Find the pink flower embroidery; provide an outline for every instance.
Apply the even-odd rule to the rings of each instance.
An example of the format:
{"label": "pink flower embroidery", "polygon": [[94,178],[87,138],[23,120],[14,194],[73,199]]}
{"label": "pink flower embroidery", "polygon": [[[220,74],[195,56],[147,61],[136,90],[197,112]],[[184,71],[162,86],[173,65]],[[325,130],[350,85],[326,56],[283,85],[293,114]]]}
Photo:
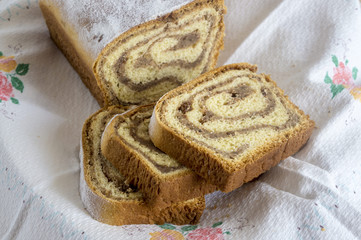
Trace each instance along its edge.
{"label": "pink flower embroidery", "polygon": [[340,62],[337,68],[335,66],[333,69],[334,75],[332,79],[332,82],[335,84],[340,84],[347,85],[351,83],[352,73],[350,69],[342,62]]}
{"label": "pink flower embroidery", "polygon": [[9,98],[14,96],[13,93],[13,88],[11,84],[8,80],[6,76],[1,72],[0,73],[0,99],[4,101],[5,101],[9,100]]}
{"label": "pink flower embroidery", "polygon": [[194,240],[222,240],[224,239],[223,235],[222,230],[221,228],[201,228],[197,229],[188,234],[187,239]]}

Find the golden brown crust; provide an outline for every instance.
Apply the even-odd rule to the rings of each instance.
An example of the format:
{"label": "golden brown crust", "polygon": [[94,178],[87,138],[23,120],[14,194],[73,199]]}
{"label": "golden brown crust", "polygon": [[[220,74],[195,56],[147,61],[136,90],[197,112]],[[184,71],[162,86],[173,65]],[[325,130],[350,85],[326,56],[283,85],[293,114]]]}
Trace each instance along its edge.
{"label": "golden brown crust", "polygon": [[[115,105],[120,103],[111,98],[110,90],[106,89],[105,85],[101,83],[103,80],[100,75],[98,69],[98,65],[102,65],[102,63],[107,55],[109,51],[112,51],[113,47],[119,43],[121,43],[123,39],[125,39],[135,34],[142,29],[146,29],[152,27],[152,26],[159,27],[166,24],[169,21],[175,21],[186,12],[194,10],[194,8],[200,5],[204,5],[205,6],[210,5],[214,6],[222,11],[221,20],[219,24],[219,28],[217,36],[217,39],[212,51],[212,56],[209,60],[210,64],[208,69],[213,69],[216,65],[220,50],[224,47],[224,33],[225,28],[223,19],[224,19],[223,15],[226,11],[226,7],[224,4],[224,0],[196,0],[176,10],[158,18],[136,26],[123,33],[116,38],[104,47],[94,63],[93,67],[93,71],[98,84],[104,93],[104,97],[105,105]],[[121,104],[126,105],[130,103],[125,102],[121,102]],[[139,103],[142,104],[148,104],[146,103]]]}
{"label": "golden brown crust", "polygon": [[192,198],[199,197],[216,190],[215,186],[208,183],[202,178],[189,169],[183,170],[170,176],[161,175],[149,166],[149,162],[140,154],[121,139],[117,132],[117,126],[119,122],[146,108],[152,107],[154,105],[147,105],[138,107],[124,114],[113,119],[108,125],[103,135],[102,142],[102,153],[127,179],[131,183],[137,186],[143,193],[145,195],[146,201],[149,205],[160,207],[165,207],[180,201],[184,201]]}
{"label": "golden brown crust", "polygon": [[112,115],[123,112],[129,108],[121,106],[113,106],[111,107],[101,109],[88,118],[84,124],[82,132],[81,167],[80,182],[80,194],[84,205],[93,218],[101,222],[113,225],[138,224],[162,224],[166,222],[182,225],[183,224],[194,224],[198,222],[205,207],[204,197],[196,198],[189,201],[180,202],[172,205],[166,208],[151,207],[145,203],[143,199],[127,200],[116,200],[106,196],[92,183],[87,164],[90,157],[89,152],[90,152],[88,140],[89,136],[88,136],[90,124],[99,113],[106,111]]}
{"label": "golden brown crust", "polygon": [[[295,128],[292,135],[287,137],[283,136],[283,140],[270,146],[266,146],[262,153],[260,151],[254,159],[247,159],[247,164],[238,166],[234,164],[230,164],[219,157],[213,154],[206,148],[191,142],[165,125],[160,118],[160,110],[165,101],[180,92],[194,87],[210,78],[230,69],[239,69],[237,70],[247,69],[255,73],[258,67],[246,63],[234,64],[221,67],[202,75],[196,79],[165,94],[158,102],[155,108],[151,121],[149,130],[151,139],[155,145],[163,151],[211,182],[217,185],[221,191],[228,192],[257,177],[274,166],[280,161],[289,156],[297,152],[307,141],[311,134],[314,127],[314,123],[307,115],[305,121]],[[303,112],[291,103],[292,107],[303,116]],[[268,81],[276,85],[268,76],[265,76]],[[283,90],[279,91],[283,94]]]}
{"label": "golden brown crust", "polygon": [[61,51],[78,74],[85,85],[88,88],[99,104],[100,106],[104,106],[104,98],[103,94],[96,81],[94,74],[92,70],[92,66],[88,66],[83,56],[75,46],[71,39],[73,38],[68,34],[71,34],[71,31],[66,29],[63,23],[62,25],[58,14],[55,8],[44,1],[40,1],[39,4],[40,7],[48,28],[51,37],[54,42]]}

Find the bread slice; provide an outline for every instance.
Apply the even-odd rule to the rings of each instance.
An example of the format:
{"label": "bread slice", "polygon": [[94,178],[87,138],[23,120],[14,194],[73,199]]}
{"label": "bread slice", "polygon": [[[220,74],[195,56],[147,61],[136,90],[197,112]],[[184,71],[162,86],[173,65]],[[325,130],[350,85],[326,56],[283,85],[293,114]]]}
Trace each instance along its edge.
{"label": "bread slice", "polygon": [[219,51],[223,46],[224,26],[223,19],[225,8],[223,0],[175,0],[171,1],[159,0],[110,0],[102,1],[78,0],[40,0],[40,6],[53,40],[64,54],[101,105],[132,104],[138,104],[156,102],[165,92],[190,80],[211,69],[215,66],[218,57]]}
{"label": "bread slice", "polygon": [[86,120],[82,132],[82,147],[80,153],[81,164],[80,185],[80,195],[85,207],[93,218],[101,222],[113,225],[136,224],[162,224],[165,222],[182,225],[183,224],[196,224],[200,218],[205,206],[205,202],[203,197],[195,198],[190,200],[177,203],[163,209],[151,207],[146,204],[144,200],[143,195],[139,190],[127,182],[117,169],[101,154],[100,147],[100,142],[102,133],[108,121],[117,114],[121,114],[129,108],[119,106],[113,106],[108,108],[104,108],[95,113]]}
{"label": "bread slice", "polygon": [[256,66],[245,63],[224,66],[207,73],[188,83],[165,94],[157,103],[150,122],[149,133],[154,145],[220,188],[223,192],[228,192],[255,178],[269,169],[283,159],[297,152],[308,140],[314,127],[314,122],[290,101],[276,85],[269,76],[262,74],[256,74]]}
{"label": "bread slice", "polygon": [[183,166],[155,147],[149,139],[148,130],[149,121],[153,111],[154,105],[147,105],[138,107],[114,118],[108,125],[104,132],[101,145],[102,152],[107,159],[123,174],[130,183],[138,187],[143,193],[149,205],[162,207],[192,198],[199,197],[216,190],[215,186],[208,183],[202,178],[189,169]]}

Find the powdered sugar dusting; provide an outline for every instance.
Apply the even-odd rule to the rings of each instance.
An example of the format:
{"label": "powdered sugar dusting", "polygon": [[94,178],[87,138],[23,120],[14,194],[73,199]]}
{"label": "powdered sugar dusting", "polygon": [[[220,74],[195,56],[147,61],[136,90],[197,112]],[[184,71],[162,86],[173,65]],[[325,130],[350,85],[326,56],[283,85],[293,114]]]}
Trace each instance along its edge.
{"label": "powdered sugar dusting", "polygon": [[79,41],[82,46],[89,54],[94,61],[102,49],[115,38],[132,27],[156,18],[177,9],[193,0],[108,0],[102,1],[80,0],[47,0],[48,2],[55,3],[59,9],[62,18],[73,25],[75,32],[78,36]]}

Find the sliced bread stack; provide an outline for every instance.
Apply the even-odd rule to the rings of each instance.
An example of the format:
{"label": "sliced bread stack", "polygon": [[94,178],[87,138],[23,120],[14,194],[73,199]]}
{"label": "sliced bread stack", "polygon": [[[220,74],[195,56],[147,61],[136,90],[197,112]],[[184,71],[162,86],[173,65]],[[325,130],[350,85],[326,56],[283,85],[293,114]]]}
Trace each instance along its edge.
{"label": "sliced bread stack", "polygon": [[[101,106],[107,106],[89,117],[83,126],[81,156],[81,197],[85,206],[95,220],[114,225],[152,223],[194,224],[199,220],[205,206],[204,195],[217,189],[228,192],[255,178],[285,158],[295,153],[307,142],[315,123],[291,102],[267,75],[256,73],[256,67],[245,63],[229,65],[213,70],[220,50],[223,46],[224,27],[223,20],[225,9],[224,0],[148,0],[108,0],[99,2],[87,0],[41,0],[40,5],[52,39],[64,54]],[[132,109],[120,105],[138,105]]]}
{"label": "sliced bread stack", "polygon": [[156,104],[137,107],[113,118],[107,126],[104,132],[100,149],[104,155],[124,176],[130,184],[137,186],[144,194],[148,205],[165,207],[180,201],[202,196],[217,189],[212,184],[224,192],[229,192],[265,172],[285,158],[297,152],[307,141],[314,127],[314,122],[297,107],[293,104],[267,75],[256,73],[256,66],[245,63],[224,66],[209,72],[165,94]]}
{"label": "sliced bread stack", "polygon": [[128,110],[129,107],[115,106],[101,109],[88,118],[85,123],[82,132],[82,138],[80,155],[81,163],[80,186],[80,192],[81,198],[87,210],[93,218],[101,222],[113,225],[136,224],[162,224],[166,222],[176,224],[190,224],[197,223],[200,218],[205,206],[204,197],[200,197],[178,202],[162,208],[155,206],[150,206],[145,202],[144,194],[136,187],[127,181],[120,171],[116,168],[105,158],[101,152],[101,136],[107,124],[111,118]]}
{"label": "sliced bread stack", "polygon": [[[82,135],[81,164],[81,197],[86,208],[93,217],[102,222],[115,225],[171,222],[175,224],[192,224],[198,221],[204,208],[204,195],[217,188],[153,146],[148,135],[148,124],[154,106],[142,108],[122,114],[127,108],[119,105],[135,105],[154,103],[166,92],[214,68],[220,50],[223,46],[224,29],[223,16],[226,11],[223,0],[152,0],[148,1],[138,0],[105,0],[100,2],[87,0],[40,0],[39,4],[50,33],[51,38],[60,49],[101,106],[115,106],[102,109],[93,115],[85,122]],[[128,134],[130,138],[118,133],[117,124],[130,129],[135,126]],[[105,126],[112,117],[121,114],[110,124],[108,133],[104,134],[104,144],[101,140]],[[104,148],[105,157],[100,150],[101,144]]]}
{"label": "sliced bread stack", "polygon": [[215,186],[206,182],[205,180],[154,146],[149,137],[148,128],[151,116],[154,108],[154,104],[151,105],[141,106],[113,118],[104,132],[102,140],[102,152],[106,157],[126,178],[130,183],[138,187],[143,193],[149,205],[165,207],[178,202],[188,200],[197,197],[201,197],[208,193],[215,191]]}

